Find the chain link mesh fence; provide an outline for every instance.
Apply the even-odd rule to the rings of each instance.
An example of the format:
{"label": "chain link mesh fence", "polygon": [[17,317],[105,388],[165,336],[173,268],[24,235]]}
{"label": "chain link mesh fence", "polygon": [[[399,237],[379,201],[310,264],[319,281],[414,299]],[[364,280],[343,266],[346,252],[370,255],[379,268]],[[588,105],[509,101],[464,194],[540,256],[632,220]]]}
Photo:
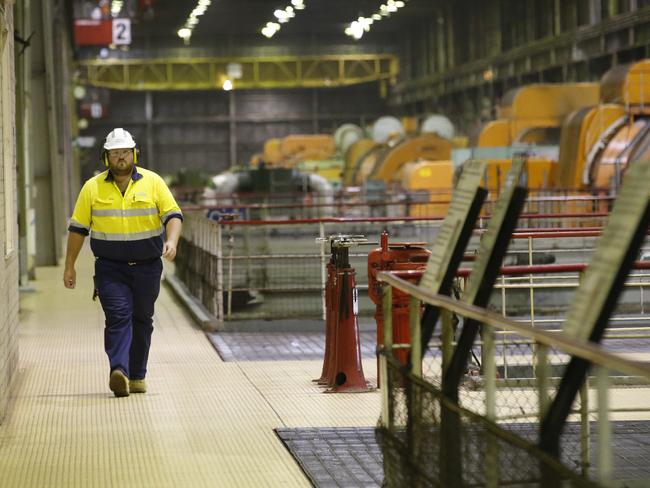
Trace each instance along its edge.
{"label": "chain link mesh fence", "polygon": [[594,487],[599,485],[581,476],[539,450],[531,439],[535,437],[536,424],[528,422],[515,423],[516,428],[508,428],[511,424],[495,423],[463,406],[457,407],[446,400],[438,387],[427,381],[407,373],[403,365],[388,352],[382,351],[387,364],[387,410],[377,431],[377,439],[381,446],[384,458],[385,486],[390,487],[512,486],[523,487],[571,486],[582,487]]}
{"label": "chain link mesh fence", "polygon": [[[211,313],[223,320],[297,318],[318,318],[322,316],[325,266],[329,258],[329,248],[315,242],[315,238],[338,234],[362,235],[376,244],[352,248],[350,256],[360,294],[360,316],[370,317],[374,312],[374,306],[367,296],[367,257],[370,250],[377,246],[381,231],[388,230],[392,242],[417,242],[427,248],[431,247],[440,225],[439,219],[411,220],[387,219],[349,221],[345,220],[231,222],[227,220],[214,221],[206,218],[202,212],[187,212],[183,235],[180,242],[176,269],[177,275],[194,295],[199,298]],[[514,239],[504,265],[536,264],[563,260],[563,254],[589,256],[594,238],[564,238],[560,249],[555,241],[541,237],[534,240]],[[508,277],[498,283],[492,302],[495,307],[500,306],[510,315],[525,314],[530,307],[529,290],[531,279],[527,277]],[[541,283],[535,278],[537,288],[535,302],[543,304],[552,293],[553,300],[568,299],[566,289],[577,285],[577,277],[571,281],[565,274],[559,286]],[[467,254],[469,258],[478,246],[481,234],[476,234],[470,241]],[[467,260],[462,267],[471,268],[472,260]]]}
{"label": "chain link mesh fence", "polygon": [[326,265],[330,257],[329,246],[316,242],[316,238],[337,234],[361,235],[367,238],[369,244],[351,248],[350,265],[356,272],[356,281],[359,292],[359,316],[370,318],[375,314],[375,307],[367,294],[368,280],[367,267],[368,253],[379,245],[379,236],[385,228],[395,240],[418,241],[429,247],[434,239],[440,224],[440,220],[406,221],[394,220],[338,222],[315,221],[307,222],[297,221],[242,223],[209,220],[198,213],[187,216],[179,246],[176,268],[176,275],[213,315],[222,320],[304,318],[321,319],[323,314]]}

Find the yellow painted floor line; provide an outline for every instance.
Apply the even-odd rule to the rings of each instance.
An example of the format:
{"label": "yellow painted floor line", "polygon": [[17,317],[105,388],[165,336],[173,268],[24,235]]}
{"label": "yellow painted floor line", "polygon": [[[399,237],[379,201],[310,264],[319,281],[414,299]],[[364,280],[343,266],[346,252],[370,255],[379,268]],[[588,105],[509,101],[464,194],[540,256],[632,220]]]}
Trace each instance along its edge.
{"label": "yellow painted floor line", "polygon": [[[108,362],[103,350],[103,315],[99,302],[91,302],[92,258],[85,250],[77,267],[78,285],[74,291],[63,288],[61,267],[39,268],[33,286],[37,291],[21,296],[20,352],[19,373],[14,385],[9,413],[0,426],[0,487],[216,487],[311,486],[272,430],[277,427],[375,426],[380,410],[379,393],[325,395],[310,379],[320,375],[321,363],[316,361],[223,363],[203,333],[194,324],[164,285],[156,306],[155,329],[147,379],[149,393],[117,399],[108,389]],[[363,361],[367,379],[375,384],[375,360]]]}

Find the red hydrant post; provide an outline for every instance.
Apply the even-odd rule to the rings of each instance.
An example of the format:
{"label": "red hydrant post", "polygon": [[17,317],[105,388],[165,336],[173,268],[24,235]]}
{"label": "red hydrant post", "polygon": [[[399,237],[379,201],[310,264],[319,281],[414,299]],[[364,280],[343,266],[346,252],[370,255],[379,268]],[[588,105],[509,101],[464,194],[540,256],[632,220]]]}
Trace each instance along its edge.
{"label": "red hydrant post", "polygon": [[[388,243],[388,232],[384,231],[381,235],[381,247],[370,252],[368,258],[369,296],[376,306],[375,318],[377,325],[377,345],[383,345],[382,295],[381,283],[377,281],[377,274],[382,271],[397,271],[410,270],[424,271],[431,252],[424,248],[425,244],[421,242],[407,243]],[[393,288],[392,299],[393,344],[410,344],[409,315],[409,295]],[[409,349],[400,349],[395,351],[395,355],[402,364],[408,364]],[[409,279],[414,282],[419,281],[419,277]],[[380,383],[378,366],[378,388]]]}

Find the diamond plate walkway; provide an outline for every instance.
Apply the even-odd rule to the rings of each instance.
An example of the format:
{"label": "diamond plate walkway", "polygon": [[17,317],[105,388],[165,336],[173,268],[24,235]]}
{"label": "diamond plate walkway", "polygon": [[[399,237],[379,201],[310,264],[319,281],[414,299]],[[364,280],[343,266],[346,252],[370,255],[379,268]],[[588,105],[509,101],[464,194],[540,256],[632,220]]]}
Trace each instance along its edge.
{"label": "diamond plate walkway", "polygon": [[[61,283],[61,267],[38,268],[35,292],[21,296],[20,352],[19,373],[14,385],[9,413],[0,426],[0,486],[5,487],[260,487],[264,486],[295,487],[311,485],[275,432],[275,428],[342,427],[374,427],[379,415],[380,401],[378,392],[355,395],[327,395],[310,380],[320,374],[321,361],[292,361],[223,363],[210,343],[163,285],[156,309],[155,328],[149,366],[148,394],[116,399],[107,388],[108,367],[103,348],[103,315],[98,302],[91,302],[91,256],[84,250],[77,269],[78,285],[76,290],[66,290]],[[375,359],[363,360],[367,380],[376,384]]]}

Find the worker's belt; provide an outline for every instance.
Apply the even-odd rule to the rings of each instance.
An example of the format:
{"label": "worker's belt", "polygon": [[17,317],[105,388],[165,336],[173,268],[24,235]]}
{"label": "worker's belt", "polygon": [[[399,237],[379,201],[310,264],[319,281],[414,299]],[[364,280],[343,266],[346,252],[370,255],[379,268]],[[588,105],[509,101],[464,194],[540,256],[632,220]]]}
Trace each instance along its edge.
{"label": "worker's belt", "polygon": [[144,260],[126,261],[120,261],[106,258],[102,257],[97,257],[98,260],[107,261],[119,264],[125,264],[131,266],[153,263],[161,259],[159,257]]}

